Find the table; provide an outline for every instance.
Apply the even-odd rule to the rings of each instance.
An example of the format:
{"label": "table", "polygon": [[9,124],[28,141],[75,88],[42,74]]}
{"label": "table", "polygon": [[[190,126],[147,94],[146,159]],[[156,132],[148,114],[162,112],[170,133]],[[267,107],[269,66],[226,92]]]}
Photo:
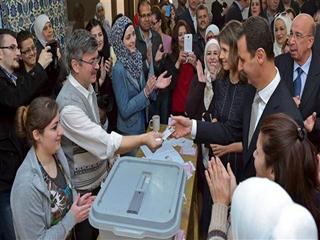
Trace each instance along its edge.
{"label": "table", "polygon": [[[185,194],[186,198],[183,205],[182,212],[180,228],[184,231],[187,240],[195,240],[199,239],[198,234],[198,218],[197,205],[196,200],[197,202],[197,197],[196,170],[190,179],[187,180],[185,190]],[[197,154],[195,156],[185,155],[181,155],[185,162],[191,161],[196,168]],[[141,150],[139,149],[136,155],[138,157],[144,156]],[[160,132],[164,131],[167,125],[160,125]],[[191,138],[189,135],[187,138]],[[147,130],[150,131],[150,129]]]}

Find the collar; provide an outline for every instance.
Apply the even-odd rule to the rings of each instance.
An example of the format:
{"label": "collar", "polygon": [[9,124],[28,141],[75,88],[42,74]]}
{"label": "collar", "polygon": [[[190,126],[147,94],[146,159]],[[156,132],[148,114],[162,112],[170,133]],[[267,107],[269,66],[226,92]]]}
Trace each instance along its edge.
{"label": "collar", "polygon": [[12,73],[8,72],[7,70],[0,65],[0,68],[11,82],[12,81],[16,86],[16,82],[18,78],[14,73]]}
{"label": "collar", "polygon": [[297,62],[294,61],[294,66],[293,68],[295,72],[299,66],[303,71],[304,73],[308,74],[311,62],[312,56],[312,51],[309,57],[305,63],[304,64],[300,66]]}
{"label": "collar", "polygon": [[151,41],[152,36],[152,32],[153,31],[149,30],[149,35],[148,39],[145,39],[144,36],[143,32],[140,26],[138,27],[140,34],[140,35],[143,41],[146,42]]}
{"label": "collar", "polygon": [[188,10],[190,14],[191,18],[196,18],[196,14],[193,15],[191,9],[189,7]]}
{"label": "collar", "polygon": [[68,79],[73,86],[78,90],[79,90],[82,95],[84,95],[85,98],[88,99],[88,97],[94,93],[94,90],[91,84],[90,83],[89,89],[90,90],[88,90],[81,85],[73,76],[72,74],[69,74]]}
{"label": "collar", "polygon": [[257,93],[264,103],[267,104],[270,98],[280,82],[280,76],[279,71],[276,67],[276,74],[273,80],[264,88],[258,92]]}
{"label": "collar", "polygon": [[239,2],[239,0],[238,2],[237,0],[233,2],[236,4],[237,4],[241,12],[245,9],[244,8]]}

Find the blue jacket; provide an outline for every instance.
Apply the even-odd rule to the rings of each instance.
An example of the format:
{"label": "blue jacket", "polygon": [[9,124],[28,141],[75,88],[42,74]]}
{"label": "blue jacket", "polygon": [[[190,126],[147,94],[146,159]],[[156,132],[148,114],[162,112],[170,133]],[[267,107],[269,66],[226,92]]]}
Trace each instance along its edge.
{"label": "blue jacket", "polygon": [[[145,131],[147,119],[147,113],[146,109],[150,102],[148,98],[145,95],[143,90],[145,86],[146,82],[143,73],[138,81],[131,76],[120,61],[117,61],[114,66],[112,72],[112,84],[115,95],[116,102],[118,107],[118,112],[117,127],[120,132],[125,135],[131,135],[144,133]],[[150,98],[155,99],[155,93],[152,93]]]}

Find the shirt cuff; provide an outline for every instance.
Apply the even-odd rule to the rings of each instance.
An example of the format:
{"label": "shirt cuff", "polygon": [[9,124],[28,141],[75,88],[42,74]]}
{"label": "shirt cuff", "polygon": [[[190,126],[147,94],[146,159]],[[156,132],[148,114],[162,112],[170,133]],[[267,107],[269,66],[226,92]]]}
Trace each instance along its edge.
{"label": "shirt cuff", "polygon": [[191,134],[191,138],[194,139],[196,138],[197,130],[197,121],[193,119],[192,120],[192,125]]}
{"label": "shirt cuff", "polygon": [[111,139],[113,139],[114,148],[114,152],[118,152],[117,151],[119,148],[121,144],[122,140],[122,138],[123,136],[117,133],[112,131],[111,134]]}

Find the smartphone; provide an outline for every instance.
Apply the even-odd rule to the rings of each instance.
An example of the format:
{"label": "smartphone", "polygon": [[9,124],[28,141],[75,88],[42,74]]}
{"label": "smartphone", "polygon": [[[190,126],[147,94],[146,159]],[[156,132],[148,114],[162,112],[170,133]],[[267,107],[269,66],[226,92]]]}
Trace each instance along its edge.
{"label": "smartphone", "polygon": [[165,15],[166,17],[170,17],[171,13],[171,5],[169,4],[167,4],[165,10]]}
{"label": "smartphone", "polygon": [[58,45],[57,47],[57,41],[55,40],[53,40],[49,42],[45,45],[47,46],[51,46],[50,47],[49,53],[50,51],[54,57],[55,56],[57,55],[57,49]]}
{"label": "smartphone", "polygon": [[184,51],[189,53],[192,52],[192,47],[193,39],[192,34],[185,34],[184,37]]}

